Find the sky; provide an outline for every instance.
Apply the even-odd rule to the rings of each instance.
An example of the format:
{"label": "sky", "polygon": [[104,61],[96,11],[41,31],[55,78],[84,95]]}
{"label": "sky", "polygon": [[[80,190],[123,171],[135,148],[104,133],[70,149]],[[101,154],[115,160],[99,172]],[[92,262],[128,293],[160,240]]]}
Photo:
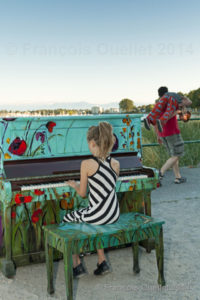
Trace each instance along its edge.
{"label": "sky", "polygon": [[0,0],[0,102],[5,105],[25,104],[43,104],[47,109],[49,104],[59,102],[76,102],[85,101],[97,104],[103,104],[111,102],[118,102],[126,97],[133,100],[136,105],[149,104],[154,102],[157,97],[157,89],[161,86],[167,86],[170,91],[186,93],[200,87],[200,2],[196,0],[101,0],[77,0],[71,1],[65,0],[38,0],[30,1],[24,0],[6,1]]}

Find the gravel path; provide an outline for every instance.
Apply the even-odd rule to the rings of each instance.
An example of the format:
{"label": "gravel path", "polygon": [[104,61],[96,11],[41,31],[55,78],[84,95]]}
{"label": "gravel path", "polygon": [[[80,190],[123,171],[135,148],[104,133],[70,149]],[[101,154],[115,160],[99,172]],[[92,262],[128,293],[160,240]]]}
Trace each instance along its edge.
{"label": "gravel path", "polygon": [[[89,274],[79,280],[74,280],[74,299],[79,300],[148,300],[153,299],[157,300],[161,299],[172,300],[200,300],[200,269],[199,265],[200,255],[200,235],[199,231],[200,225],[200,168],[181,168],[182,175],[187,177],[188,180],[186,184],[174,185],[172,173],[170,170],[164,178],[162,187],[152,192],[152,216],[165,220],[164,231],[165,263],[165,272],[166,286],[161,289],[158,288],[157,281],[157,273],[155,251],[153,251],[149,254],[142,248],[140,248],[140,265],[141,271],[139,275],[133,275],[132,268],[132,253],[130,248],[126,248],[107,252],[107,258],[113,271],[104,277],[97,278],[93,276],[93,270],[96,265],[97,258],[95,254],[85,257],[85,265]],[[45,264],[39,264],[18,268],[14,279],[7,279],[0,272],[0,300],[38,300],[57,299],[61,300],[65,299],[65,289],[63,265],[63,261],[55,262],[55,286],[56,290],[54,296],[48,296],[46,291],[47,285]]]}

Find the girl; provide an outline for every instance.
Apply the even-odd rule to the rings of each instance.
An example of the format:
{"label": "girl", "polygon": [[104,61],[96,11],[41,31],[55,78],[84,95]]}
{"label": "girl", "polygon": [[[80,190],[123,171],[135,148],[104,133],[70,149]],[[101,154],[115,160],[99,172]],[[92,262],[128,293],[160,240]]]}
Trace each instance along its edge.
{"label": "girl", "polygon": [[[98,126],[94,126],[90,127],[87,133],[87,140],[90,152],[93,154],[93,158],[82,161],[80,173],[80,184],[72,180],[67,181],[68,185],[75,189],[78,194],[82,197],[86,197],[87,187],[87,183],[89,188],[89,204],[87,208],[83,208],[66,214],[63,219],[63,222],[84,222],[96,225],[111,224],[117,221],[119,217],[119,206],[115,190],[117,177],[119,176],[119,162],[108,155],[114,144],[115,139],[112,130],[112,126],[106,122],[100,122]],[[101,275],[106,273],[109,271],[109,267],[106,261],[104,253],[104,249],[97,249],[98,259],[97,269],[93,271],[95,275]],[[78,255],[73,255],[73,271],[74,277],[78,278],[86,273]]]}

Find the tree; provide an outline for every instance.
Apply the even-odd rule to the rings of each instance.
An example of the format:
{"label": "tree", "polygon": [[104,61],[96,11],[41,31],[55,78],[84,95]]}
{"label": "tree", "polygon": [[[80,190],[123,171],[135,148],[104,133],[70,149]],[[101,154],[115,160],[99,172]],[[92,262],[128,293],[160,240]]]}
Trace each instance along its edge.
{"label": "tree", "polygon": [[200,87],[199,89],[190,91],[187,95],[192,102],[192,108],[198,108],[199,110],[200,106]]}
{"label": "tree", "polygon": [[150,104],[146,106],[146,112],[148,113],[153,109],[154,105],[155,104]]}
{"label": "tree", "polygon": [[128,112],[133,111],[135,107],[134,106],[134,102],[132,100],[128,99],[122,99],[119,103],[120,110],[124,112]]}

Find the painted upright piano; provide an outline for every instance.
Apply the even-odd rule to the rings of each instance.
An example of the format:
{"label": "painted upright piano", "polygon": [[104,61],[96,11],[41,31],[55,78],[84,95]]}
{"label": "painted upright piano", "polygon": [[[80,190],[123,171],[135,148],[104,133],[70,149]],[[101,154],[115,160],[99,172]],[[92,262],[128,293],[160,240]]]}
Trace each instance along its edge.
{"label": "painted upright piano", "polygon": [[44,244],[42,226],[47,224],[60,223],[66,211],[87,206],[87,198],[82,198],[72,189],[66,185],[66,180],[71,179],[80,180],[80,164],[82,160],[90,156],[86,138],[86,134],[89,127],[97,124],[101,121],[107,121],[112,124],[116,141],[111,155],[120,161],[121,170],[119,179],[117,183],[117,190],[121,212],[136,211],[151,215],[151,191],[156,188],[158,181],[158,173],[156,169],[144,167],[141,162],[141,115],[128,114],[113,115],[77,116],[56,117],[18,118],[0,118],[0,263],[1,269],[6,277],[14,276],[16,267],[34,262],[44,262]]}

